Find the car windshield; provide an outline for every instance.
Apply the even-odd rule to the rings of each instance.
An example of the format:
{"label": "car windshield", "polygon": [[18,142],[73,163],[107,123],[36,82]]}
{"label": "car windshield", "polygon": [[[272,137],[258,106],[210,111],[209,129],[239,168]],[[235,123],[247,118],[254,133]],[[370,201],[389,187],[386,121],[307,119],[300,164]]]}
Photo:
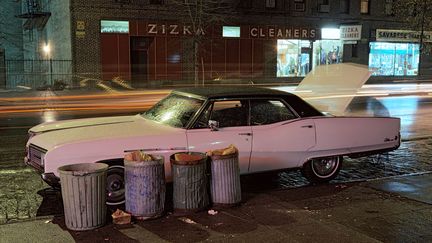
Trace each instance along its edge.
{"label": "car windshield", "polygon": [[203,104],[204,100],[194,98],[172,93],[168,96],[160,101],[142,115],[144,118],[148,119],[164,124],[175,127],[179,127],[184,128],[193,116]]}

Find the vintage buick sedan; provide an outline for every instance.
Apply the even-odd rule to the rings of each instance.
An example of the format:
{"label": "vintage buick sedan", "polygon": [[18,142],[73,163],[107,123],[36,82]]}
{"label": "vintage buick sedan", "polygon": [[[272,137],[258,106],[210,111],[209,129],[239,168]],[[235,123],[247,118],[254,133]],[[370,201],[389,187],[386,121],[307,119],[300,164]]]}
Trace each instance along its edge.
{"label": "vintage buick sedan", "polygon": [[108,197],[108,204],[116,204],[124,202],[123,157],[127,151],[140,150],[153,154],[164,155],[167,180],[171,175],[169,157],[173,153],[185,151],[205,152],[209,150],[224,148],[233,143],[239,150],[240,170],[242,174],[290,168],[301,168],[303,174],[310,182],[326,182],[334,178],[340,170],[343,156],[357,157],[380,153],[398,148],[400,144],[400,122],[399,118],[379,117],[342,117],[326,116],[295,95],[281,91],[263,88],[247,87],[216,87],[212,88],[185,88],[176,90],[145,112],[134,116],[128,116],[70,120],[44,123],[30,129],[25,162],[40,172],[47,183],[54,186],[59,182],[57,168],[65,164],[96,162],[107,163],[109,167],[107,183]]}

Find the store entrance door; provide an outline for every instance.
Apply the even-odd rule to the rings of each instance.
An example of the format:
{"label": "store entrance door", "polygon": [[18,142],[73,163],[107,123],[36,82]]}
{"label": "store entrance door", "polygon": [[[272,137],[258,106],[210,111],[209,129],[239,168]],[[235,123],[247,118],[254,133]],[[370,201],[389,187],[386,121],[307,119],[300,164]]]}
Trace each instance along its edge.
{"label": "store entrance door", "polygon": [[154,38],[144,37],[131,37],[130,42],[131,40],[131,72],[132,86],[135,88],[141,88],[147,86],[148,74],[148,49],[150,45]]}

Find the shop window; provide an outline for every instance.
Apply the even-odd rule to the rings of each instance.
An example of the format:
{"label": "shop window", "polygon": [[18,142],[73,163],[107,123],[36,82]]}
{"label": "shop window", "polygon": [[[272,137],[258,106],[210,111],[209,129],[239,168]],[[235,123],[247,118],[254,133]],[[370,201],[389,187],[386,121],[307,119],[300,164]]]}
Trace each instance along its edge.
{"label": "shop window", "polygon": [[240,27],[236,26],[223,26],[222,36],[225,37],[232,37],[236,38],[240,37]]}
{"label": "shop window", "polygon": [[313,63],[312,61],[313,68],[320,65],[326,65],[333,64],[342,63],[343,51],[343,43],[341,40],[337,39],[327,39],[329,40],[322,39],[324,40],[319,40],[314,42],[313,45]]}
{"label": "shop window", "polygon": [[340,0],[340,13],[344,13],[349,14],[350,2],[349,0]]}
{"label": "shop window", "polygon": [[368,0],[361,0],[360,11],[361,14],[369,14],[370,8],[369,10],[370,1]]}
{"label": "shop window", "polygon": [[369,65],[369,69],[372,73],[373,76],[415,76],[418,74],[419,56],[419,44],[413,43],[401,43],[379,42],[370,42]]}
{"label": "shop window", "polygon": [[310,70],[310,41],[306,40],[286,40],[279,39],[277,42],[277,70],[276,77],[302,77],[306,75]]}
{"label": "shop window", "polygon": [[105,20],[101,20],[101,33],[129,33],[129,22],[127,21],[119,21]]}

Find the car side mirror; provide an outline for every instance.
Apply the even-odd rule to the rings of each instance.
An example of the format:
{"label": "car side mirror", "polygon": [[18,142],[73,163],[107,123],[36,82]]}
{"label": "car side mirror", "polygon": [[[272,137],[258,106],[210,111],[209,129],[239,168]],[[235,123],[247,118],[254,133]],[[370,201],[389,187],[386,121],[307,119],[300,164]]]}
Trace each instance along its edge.
{"label": "car side mirror", "polygon": [[212,131],[218,131],[219,129],[219,122],[214,120],[209,120],[208,122],[208,126],[211,130]]}

